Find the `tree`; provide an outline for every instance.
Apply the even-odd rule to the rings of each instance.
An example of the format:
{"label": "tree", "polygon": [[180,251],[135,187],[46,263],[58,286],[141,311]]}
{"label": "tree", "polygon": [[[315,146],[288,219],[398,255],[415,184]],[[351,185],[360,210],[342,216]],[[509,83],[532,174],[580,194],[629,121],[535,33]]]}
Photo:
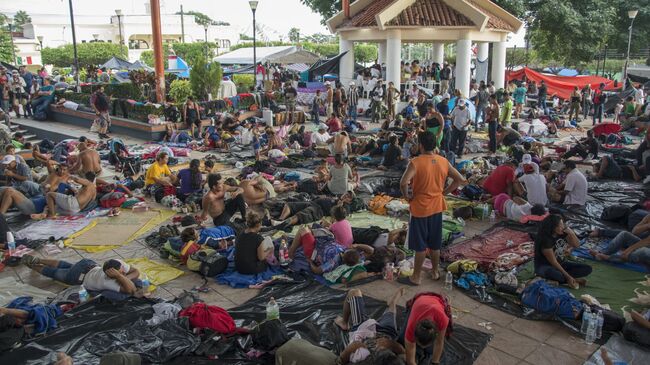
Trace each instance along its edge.
{"label": "tree", "polygon": [[217,44],[213,42],[197,42],[193,43],[173,43],[171,46],[175,54],[188,62],[188,65],[192,67],[194,66],[193,61],[200,57],[205,59],[206,55],[206,45],[208,52],[208,59],[212,59],[215,55],[215,51],[217,48]]}
{"label": "tree", "polygon": [[368,43],[364,43],[360,44],[355,44],[354,49],[355,61],[361,63],[368,63],[373,62],[377,60],[378,54],[378,48],[376,44]]}
{"label": "tree", "polygon": [[20,10],[19,9],[14,16],[14,26],[16,31],[21,32],[23,31],[23,25],[33,22],[31,18],[26,11]]}
{"label": "tree", "polygon": [[[7,18],[5,15],[0,13],[0,61],[6,62],[14,65],[15,61],[13,58],[12,43],[11,38],[8,27],[6,24]],[[18,51],[14,47],[14,51]]]}
{"label": "tree", "polygon": [[192,96],[192,90],[191,81],[178,79],[171,82],[170,86],[169,95],[171,99],[178,103],[184,103],[189,96]]}
{"label": "tree", "polygon": [[[77,44],[78,58],[80,68],[84,68],[88,66],[102,64],[114,56],[125,59],[128,57],[127,48],[126,46],[111,43],[99,42],[93,42],[91,43],[85,43]],[[46,47],[41,52],[41,56],[44,64],[52,64],[58,67],[67,67],[74,64],[74,53],[72,43],[55,48]]]}
{"label": "tree", "polygon": [[309,36],[305,37],[305,41],[316,43],[332,43],[337,42],[337,37],[320,33],[316,33]]}
{"label": "tree", "polygon": [[289,30],[288,37],[290,42],[295,43],[299,43],[300,41],[300,31],[299,29],[294,27]]}
{"label": "tree", "polygon": [[190,79],[193,95],[201,100],[207,100],[209,93],[213,98],[217,95],[223,75],[223,72],[221,66],[218,62],[213,62],[207,65],[204,57],[199,57],[192,61],[194,65],[190,72]]}
{"label": "tree", "polygon": [[326,20],[330,18],[341,10],[341,0],[301,0],[302,3],[309,7],[315,12],[321,14],[322,18],[321,23],[324,24]]}
{"label": "tree", "polygon": [[[201,25],[227,26],[231,24],[228,23],[223,21],[216,21],[212,19],[207,15],[203,13],[196,11],[188,11],[183,13],[185,15],[194,16],[194,20],[196,24]],[[181,15],[181,13],[177,11],[176,15]]]}
{"label": "tree", "polygon": [[525,14],[528,8],[528,2],[534,1],[536,0],[492,0],[492,2],[499,6],[513,15],[517,17],[522,18]]}

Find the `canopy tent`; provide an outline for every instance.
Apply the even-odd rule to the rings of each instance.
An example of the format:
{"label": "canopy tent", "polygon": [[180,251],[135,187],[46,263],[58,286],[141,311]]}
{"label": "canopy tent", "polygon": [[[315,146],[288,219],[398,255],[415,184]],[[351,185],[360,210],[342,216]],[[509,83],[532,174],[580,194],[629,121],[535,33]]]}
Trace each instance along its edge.
{"label": "canopy tent", "polygon": [[149,72],[153,72],[155,70],[151,67],[150,67],[141,61],[140,60],[137,60],[127,69],[132,70],[144,70]]}
{"label": "canopy tent", "polygon": [[133,64],[127,61],[114,56],[112,58],[105,63],[99,66],[99,68],[114,69],[121,70],[128,69],[126,70],[131,69],[131,68]]}
{"label": "canopy tent", "polygon": [[[345,51],[336,56],[326,59],[322,59],[315,63],[306,71],[308,74],[308,80],[313,81],[317,78],[314,76],[324,76],[330,74],[334,74],[338,75],[339,71],[340,59],[346,55],[347,51]],[[355,63],[355,73],[365,68],[360,65]]]}
{"label": "canopy tent", "polygon": [[617,89],[614,81],[598,76],[559,76],[540,73],[529,68],[525,67],[515,71],[508,71],[506,74],[506,81],[524,79],[534,81],[538,83],[544,80],[547,86],[549,96],[555,94],[562,99],[568,99],[575,86],[582,88],[588,83],[592,89],[598,88],[600,83],[605,83],[605,90],[611,91]]}
{"label": "canopy tent", "polygon": [[166,73],[172,73],[176,74],[179,78],[189,78],[190,74],[190,69],[188,64],[181,57],[175,56],[169,58],[169,69],[165,70]]}
{"label": "canopy tent", "polygon": [[254,74],[255,69],[254,65],[247,65],[249,66],[239,67],[224,67],[223,70],[223,75],[228,76],[228,75],[239,74]]}
{"label": "canopy tent", "polygon": [[[313,64],[321,58],[316,54],[294,46],[278,46],[274,47],[256,47],[257,62],[266,63],[266,62],[282,64],[289,64],[302,63]],[[254,65],[253,47],[241,48],[225,54],[215,57],[213,61],[219,62],[223,65]]]}
{"label": "canopy tent", "polygon": [[5,68],[10,71],[17,70],[18,70],[18,68],[8,63],[1,61],[0,62],[0,66],[4,67]]}

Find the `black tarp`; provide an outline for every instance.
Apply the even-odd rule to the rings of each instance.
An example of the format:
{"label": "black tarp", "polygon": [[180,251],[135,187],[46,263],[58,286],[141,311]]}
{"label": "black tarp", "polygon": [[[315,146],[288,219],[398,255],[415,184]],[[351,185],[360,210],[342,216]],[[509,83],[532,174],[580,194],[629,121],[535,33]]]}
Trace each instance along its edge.
{"label": "black tarp", "polygon": [[[328,74],[339,74],[339,62],[342,57],[348,52],[346,51],[336,56],[326,59],[322,59],[313,64],[307,71],[308,73],[308,80],[314,80],[316,76],[322,76]],[[355,73],[365,68],[360,65],[355,63]]]}

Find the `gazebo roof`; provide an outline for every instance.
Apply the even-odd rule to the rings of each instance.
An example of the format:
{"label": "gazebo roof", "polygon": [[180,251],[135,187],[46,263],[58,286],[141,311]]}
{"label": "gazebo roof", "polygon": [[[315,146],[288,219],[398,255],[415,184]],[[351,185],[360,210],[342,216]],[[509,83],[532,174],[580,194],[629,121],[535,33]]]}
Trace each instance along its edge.
{"label": "gazebo roof", "polygon": [[333,32],[363,28],[377,28],[381,29],[396,28],[429,27],[456,28],[472,28],[482,31],[486,29],[505,32],[516,32],[523,24],[515,17],[488,0],[358,0],[351,4],[349,20],[342,11],[327,21],[328,25]]}

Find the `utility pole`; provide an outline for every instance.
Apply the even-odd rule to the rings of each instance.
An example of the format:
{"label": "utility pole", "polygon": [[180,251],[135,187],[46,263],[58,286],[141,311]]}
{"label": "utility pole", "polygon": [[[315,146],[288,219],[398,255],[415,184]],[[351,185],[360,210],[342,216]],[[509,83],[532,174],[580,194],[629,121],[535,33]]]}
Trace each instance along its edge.
{"label": "utility pole", "polygon": [[72,0],[69,0],[69,7],[72,32],[73,48],[74,63],[75,69],[75,74],[76,88],[77,92],[81,91],[80,87],[79,74],[79,66],[77,48],[76,35],[74,19],[73,8]]}
{"label": "utility pole", "polygon": [[165,87],[166,89],[165,81],[163,51],[161,30],[160,7],[160,0],[151,0],[151,9],[152,31],[155,63],[156,85],[156,90],[157,102],[162,104],[165,100]]}
{"label": "utility pole", "polygon": [[184,17],[183,6],[181,3],[180,7],[181,25],[182,39],[182,43],[185,43],[184,23]]}

